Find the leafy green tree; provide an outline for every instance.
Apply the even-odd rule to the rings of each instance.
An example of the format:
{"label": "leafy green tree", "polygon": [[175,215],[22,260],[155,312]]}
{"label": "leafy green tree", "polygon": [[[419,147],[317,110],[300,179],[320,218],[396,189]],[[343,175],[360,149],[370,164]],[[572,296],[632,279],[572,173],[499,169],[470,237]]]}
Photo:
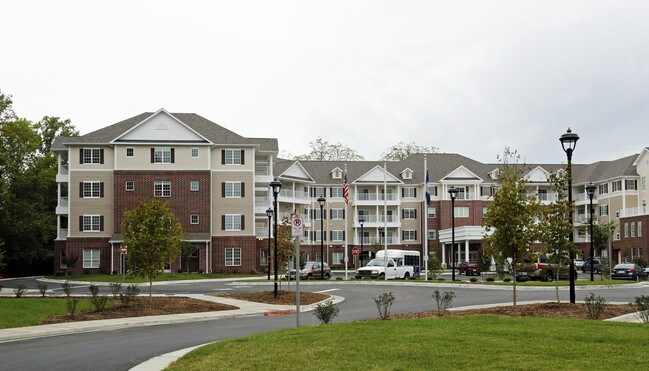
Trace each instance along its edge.
{"label": "leafy green tree", "polygon": [[131,270],[135,275],[149,280],[149,301],[152,305],[152,283],[156,276],[163,271],[164,265],[177,257],[180,252],[180,241],[183,232],[182,227],[172,211],[169,202],[153,198],[141,202],[137,208],[125,212],[122,228],[124,239],[124,244],[128,246],[129,256],[128,263]]}
{"label": "leafy green tree", "polygon": [[340,143],[331,144],[319,137],[315,141],[308,143],[311,149],[311,153],[295,156],[292,158],[295,160],[306,160],[329,161],[338,161],[347,160],[351,161],[364,160],[364,157],[360,155],[357,151],[350,148]]}
{"label": "leafy green tree", "polygon": [[[572,225],[570,221],[571,216],[574,205],[568,202],[567,193],[568,189],[567,180],[565,173],[551,173],[548,180],[553,186],[553,191],[557,195],[557,199],[553,203],[541,207],[541,213],[542,217],[538,225],[539,231],[539,239],[546,244],[544,251],[553,255],[556,259],[556,263],[558,267],[562,266],[561,258],[576,252],[577,248],[574,244],[569,241],[568,237],[572,231]],[[557,302],[560,302],[559,289],[559,274],[557,274],[555,290]]]}
{"label": "leafy green tree", "polygon": [[196,251],[196,247],[189,242],[187,241],[181,241],[179,245],[180,251],[181,261],[185,262],[186,270],[187,273],[189,273],[189,260],[192,254]]}
{"label": "leafy green tree", "polygon": [[[288,262],[295,258],[295,248],[294,239],[292,235],[291,225],[288,218],[284,218],[281,222],[277,227],[277,239],[278,269],[282,269]],[[274,240],[272,246],[272,250],[274,253]]]}
{"label": "leafy green tree", "polygon": [[513,307],[516,308],[516,270],[524,255],[530,253],[530,246],[536,239],[535,222],[539,214],[538,209],[538,201],[526,195],[526,182],[523,176],[523,168],[517,164],[520,155],[506,147],[504,152],[499,170],[499,186],[493,196],[493,201],[488,206],[484,224],[487,233],[484,238],[486,254],[499,258],[511,258],[511,269],[513,277]]}
{"label": "leafy green tree", "polygon": [[414,142],[407,143],[403,142],[399,142],[398,144],[390,147],[387,151],[383,153],[381,159],[389,161],[399,161],[403,160],[409,156],[413,154],[420,153],[435,153],[440,152],[438,148],[433,146],[427,147],[418,145]]}

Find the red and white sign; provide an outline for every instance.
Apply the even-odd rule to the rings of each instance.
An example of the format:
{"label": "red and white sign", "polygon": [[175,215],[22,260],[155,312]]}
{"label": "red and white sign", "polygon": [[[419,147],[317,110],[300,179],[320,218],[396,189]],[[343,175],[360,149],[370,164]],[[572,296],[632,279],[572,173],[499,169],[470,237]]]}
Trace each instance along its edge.
{"label": "red and white sign", "polygon": [[291,224],[292,226],[292,237],[303,237],[304,233],[303,224],[303,219],[300,217],[294,217]]}
{"label": "red and white sign", "polygon": [[127,254],[127,246],[124,246],[120,248],[120,253],[124,255]]}
{"label": "red and white sign", "polygon": [[354,247],[351,249],[352,253],[353,256],[357,256],[359,255],[359,251],[360,251],[358,247]]}

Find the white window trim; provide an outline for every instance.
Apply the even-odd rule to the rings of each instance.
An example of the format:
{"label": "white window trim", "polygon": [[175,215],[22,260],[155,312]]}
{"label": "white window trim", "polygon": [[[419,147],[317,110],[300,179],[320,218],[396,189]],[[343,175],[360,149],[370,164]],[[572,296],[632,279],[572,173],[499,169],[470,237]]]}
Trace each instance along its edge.
{"label": "white window trim", "polygon": [[240,248],[225,248],[225,266],[241,266],[242,258],[242,249]]}
{"label": "white window trim", "polygon": [[344,220],[344,216],[343,218],[344,213],[344,209],[341,209],[337,208],[335,209],[331,209],[331,220]]}
{"label": "white window trim", "polygon": [[[126,149],[126,153],[125,157],[128,158],[133,158],[134,156],[134,148],[132,147],[127,147]],[[131,152],[130,156],[129,154],[129,149]]]}
{"label": "white window trim", "polygon": [[[87,232],[96,233],[101,231],[101,216],[99,215],[85,215],[84,213],[83,218],[83,232]],[[86,223],[86,218],[90,218],[89,223]],[[96,229],[94,229],[95,225],[95,217],[96,219]]]}
{"label": "white window trim", "polygon": [[344,241],[344,231],[342,230],[332,230],[332,236],[331,240],[334,241]]}
{"label": "white window trim", "polygon": [[[83,198],[100,198],[101,196],[101,182],[99,181],[84,181],[83,184]],[[86,195],[86,185],[90,185],[90,188],[89,195]],[[96,191],[96,196],[94,195],[95,193]],[[96,189],[95,191],[95,187],[96,185]]]}
{"label": "white window trim", "polygon": [[[239,182],[227,181],[224,183],[225,189],[225,198],[241,198],[242,182],[238,181]],[[239,186],[238,191],[235,186],[235,185]]]}
{"label": "white window trim", "polygon": [[[83,165],[101,165],[101,149],[99,148],[83,148]],[[90,156],[86,156],[86,151],[90,151]],[[90,162],[86,162],[86,158],[89,158]],[[94,152],[97,151],[96,153]]]}
{"label": "white window trim", "polygon": [[403,210],[404,216],[404,220],[414,220],[416,219],[415,214],[416,216],[416,209],[414,208],[404,208]]}
{"label": "white window trim", "polygon": [[[154,197],[171,197],[171,182],[169,181],[155,181],[154,184]],[[160,189],[157,188],[159,187]]]}
{"label": "white window trim", "polygon": [[154,163],[157,164],[170,164],[172,163],[171,158],[171,147],[154,147]]}
{"label": "white window trim", "polygon": [[241,231],[241,214],[225,214],[225,230],[228,231]]}
{"label": "white window trim", "polygon": [[225,165],[241,165],[242,151],[241,149],[225,149],[225,154],[224,152],[225,157],[224,162]]}
{"label": "white window trim", "polygon": [[193,192],[199,191],[200,187],[200,185],[198,181],[190,181],[190,191],[194,191]]}
{"label": "white window trim", "polygon": [[[100,249],[83,249],[83,255],[82,260],[83,258],[83,262],[82,264],[84,269],[88,269],[99,268],[100,264],[100,258],[101,254]],[[87,260],[86,258],[86,253],[88,252],[90,256]]]}
{"label": "white window trim", "polygon": [[416,239],[416,230],[404,230],[404,241],[415,241]]}
{"label": "white window trim", "polygon": [[190,217],[190,224],[195,225],[199,224],[199,215],[197,214],[191,214]]}
{"label": "white window trim", "polygon": [[[126,181],[125,184],[125,190],[129,192],[134,191],[134,185],[135,187],[134,181]],[[129,190],[129,182],[132,187]]]}
{"label": "white window trim", "polygon": [[[195,147],[194,147],[190,149],[191,158],[199,158],[200,154],[199,148]],[[196,151],[196,156],[194,156],[194,151]]]}
{"label": "white window trim", "polygon": [[404,198],[415,198],[416,190],[416,188],[414,187],[404,187]]}

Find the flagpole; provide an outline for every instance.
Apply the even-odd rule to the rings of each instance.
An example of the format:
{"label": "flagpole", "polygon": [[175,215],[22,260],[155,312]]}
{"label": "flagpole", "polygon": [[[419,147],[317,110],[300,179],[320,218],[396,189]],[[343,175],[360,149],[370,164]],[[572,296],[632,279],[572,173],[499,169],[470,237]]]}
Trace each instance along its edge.
{"label": "flagpole", "polygon": [[428,274],[428,235],[427,229],[428,201],[427,196],[428,192],[428,183],[427,156],[428,155],[424,154],[424,190],[423,194],[424,200],[423,204],[424,206],[424,212],[422,212],[422,217],[424,225],[423,230],[422,237],[422,241],[424,245],[424,255],[425,275],[425,279],[427,282]]}
{"label": "flagpole", "polygon": [[384,276],[386,282],[388,278],[387,271],[388,252],[387,243],[387,162],[384,162],[384,186],[383,190],[384,206],[384,272],[386,272]]}
{"label": "flagpole", "polygon": [[345,188],[349,189],[348,188],[347,169],[347,164],[345,164],[344,169],[344,174],[343,195],[345,203],[345,242],[344,247],[345,255],[344,253],[345,269],[345,280],[348,280],[348,230],[348,221],[349,217],[348,206],[348,196],[345,195]]}

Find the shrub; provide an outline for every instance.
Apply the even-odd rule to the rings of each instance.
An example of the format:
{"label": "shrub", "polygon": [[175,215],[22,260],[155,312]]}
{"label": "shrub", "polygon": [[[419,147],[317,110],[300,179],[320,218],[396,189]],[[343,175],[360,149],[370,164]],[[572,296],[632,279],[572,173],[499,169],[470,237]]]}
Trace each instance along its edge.
{"label": "shrub", "polygon": [[110,283],[110,289],[113,296],[113,298],[117,298],[122,290],[122,288],[121,283]]}
{"label": "shrub", "polygon": [[89,288],[90,292],[91,292],[91,296],[90,300],[96,312],[101,312],[104,308],[106,304],[107,300],[107,296],[105,295],[99,295],[99,288],[97,285],[91,284]]}
{"label": "shrub", "polygon": [[436,302],[438,314],[443,317],[444,312],[450,307],[453,300],[455,296],[455,292],[448,292],[440,293],[439,290],[435,290],[432,296]]}
{"label": "shrub", "polygon": [[649,296],[642,295],[638,297],[635,297],[635,301],[631,304],[636,307],[636,313],[640,319],[644,323],[649,323]]}
{"label": "shrub", "polygon": [[40,282],[39,281],[37,285],[42,297],[45,297],[46,292],[48,288],[48,285],[44,283]]}
{"label": "shrub", "polygon": [[67,297],[70,297],[71,289],[69,282],[67,280],[62,283],[62,287]]}
{"label": "shrub", "polygon": [[505,277],[504,279],[503,277],[503,282],[511,282],[511,278],[509,277]]}
{"label": "shrub", "polygon": [[316,306],[314,311],[314,315],[320,320],[321,324],[327,324],[331,322],[339,313],[339,308],[335,306],[331,300],[323,304],[321,303]]}
{"label": "shrub", "polygon": [[118,271],[117,270],[113,270],[112,273],[112,275],[117,275],[118,273]]}
{"label": "shrub", "polygon": [[257,270],[254,268],[252,268],[250,272],[250,274],[255,275],[257,274]]}
{"label": "shrub", "polygon": [[496,279],[492,276],[488,277],[485,279],[487,282],[494,282],[495,280]]}
{"label": "shrub", "polygon": [[438,281],[445,281],[445,278],[441,277],[440,278],[439,276]]}
{"label": "shrub", "polygon": [[391,307],[395,299],[391,292],[389,293],[385,293],[381,294],[378,298],[374,298],[381,319],[385,320],[389,319]]}
{"label": "shrub", "polygon": [[59,271],[61,270],[57,271],[53,274],[56,276],[62,276],[66,275],[66,272],[64,271]]}
{"label": "shrub", "polygon": [[473,276],[470,280],[470,282],[473,282],[474,283],[478,281],[478,279],[474,277]]}
{"label": "shrub", "polygon": [[178,273],[180,274],[183,273],[182,269],[178,269],[177,272]]}
{"label": "shrub", "polygon": [[1,284],[0,287],[0,291],[1,293],[3,287]]}
{"label": "shrub", "polygon": [[119,296],[121,302],[124,307],[129,307],[131,302],[134,300],[137,295],[139,295],[140,291],[139,287],[133,284],[128,286],[125,292],[121,292]]}
{"label": "shrub", "polygon": [[76,312],[76,308],[79,301],[77,298],[72,297],[68,296],[67,298],[66,305],[67,310],[69,315],[74,316],[75,312]]}
{"label": "shrub", "polygon": [[204,272],[203,269],[198,269],[198,273],[201,274],[205,273]]}
{"label": "shrub", "polygon": [[20,284],[13,288],[15,289],[13,290],[16,297],[19,298],[27,291],[27,287],[24,284]]}
{"label": "shrub", "polygon": [[337,281],[342,280],[344,279],[341,277],[336,277],[336,279]]}
{"label": "shrub", "polygon": [[606,299],[591,292],[590,295],[585,298],[585,302],[587,310],[587,318],[590,319],[596,320],[600,319],[605,309],[606,305]]}

